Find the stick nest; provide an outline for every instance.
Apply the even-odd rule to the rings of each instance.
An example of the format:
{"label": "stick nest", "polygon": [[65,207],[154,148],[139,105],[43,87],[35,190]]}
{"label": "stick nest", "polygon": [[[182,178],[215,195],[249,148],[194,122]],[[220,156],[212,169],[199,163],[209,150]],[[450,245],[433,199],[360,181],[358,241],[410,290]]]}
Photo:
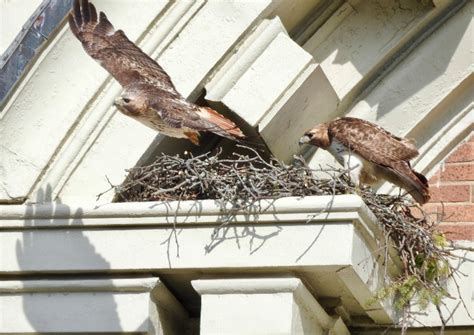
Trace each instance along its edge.
{"label": "stick nest", "polygon": [[[447,295],[444,286],[445,280],[451,276],[454,271],[449,264],[450,253],[443,248],[447,242],[443,235],[439,233],[433,220],[428,220],[428,215],[418,208],[421,215],[413,216],[413,205],[407,197],[373,193],[369,188],[357,190],[349,179],[347,170],[333,168],[325,169],[311,169],[302,158],[296,157],[293,165],[287,165],[274,159],[265,160],[253,149],[241,146],[248,154],[235,154],[230,158],[221,158],[221,152],[203,154],[195,157],[186,152],[184,157],[165,155],[158,156],[152,164],[128,169],[128,176],[122,185],[111,187],[116,191],[115,202],[215,199],[221,202],[223,210],[226,204],[232,204],[232,210],[247,210],[260,199],[273,199],[292,196],[302,197],[313,195],[337,195],[357,192],[375,215],[387,239],[385,247],[388,251],[389,244],[397,250],[403,266],[402,274],[392,285],[380,292],[374,299],[384,299],[388,296],[398,297],[398,307],[405,307],[416,295],[422,303],[433,302],[439,304],[440,299]],[[314,172],[324,173],[328,178],[316,178]]]}

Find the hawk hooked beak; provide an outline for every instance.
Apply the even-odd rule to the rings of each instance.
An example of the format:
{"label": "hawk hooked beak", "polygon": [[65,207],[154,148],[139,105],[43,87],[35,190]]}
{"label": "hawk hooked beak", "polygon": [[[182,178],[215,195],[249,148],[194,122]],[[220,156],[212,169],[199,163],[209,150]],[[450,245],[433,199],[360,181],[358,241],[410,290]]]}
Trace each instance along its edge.
{"label": "hawk hooked beak", "polygon": [[118,106],[122,105],[123,101],[122,102],[122,97],[120,96],[118,97],[116,97],[114,101],[114,106]]}
{"label": "hawk hooked beak", "polygon": [[304,144],[308,143],[312,140],[311,139],[308,135],[305,135],[299,139],[299,144],[300,146]]}

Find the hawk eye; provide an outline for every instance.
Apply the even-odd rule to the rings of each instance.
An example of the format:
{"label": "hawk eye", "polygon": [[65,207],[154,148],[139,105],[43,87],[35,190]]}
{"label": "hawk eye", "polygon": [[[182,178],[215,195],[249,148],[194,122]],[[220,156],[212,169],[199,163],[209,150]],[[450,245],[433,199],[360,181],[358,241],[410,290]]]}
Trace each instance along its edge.
{"label": "hawk eye", "polygon": [[123,98],[123,100],[125,103],[129,103],[130,101],[131,100],[127,98]]}

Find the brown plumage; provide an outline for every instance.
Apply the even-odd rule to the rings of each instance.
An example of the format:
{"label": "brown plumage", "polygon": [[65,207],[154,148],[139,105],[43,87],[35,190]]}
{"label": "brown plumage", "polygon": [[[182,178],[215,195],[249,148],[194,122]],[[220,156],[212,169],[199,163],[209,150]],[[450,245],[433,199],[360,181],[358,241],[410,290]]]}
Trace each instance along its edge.
{"label": "brown plumage", "polygon": [[386,180],[408,191],[416,201],[422,204],[427,202],[430,198],[428,183],[425,177],[411,168],[409,160],[419,155],[417,149],[411,141],[394,135],[377,125],[361,119],[349,117],[342,117],[327,123],[320,124],[306,132],[300,140],[300,144],[308,143],[329,151],[335,157],[337,161],[350,170],[351,177],[355,183],[372,184],[382,180]]}
{"label": "brown plumage", "polygon": [[168,136],[189,139],[192,143],[199,145],[199,131],[208,131],[232,140],[239,140],[245,137],[241,130],[234,123],[210,108],[198,106],[186,100],[175,88],[170,78],[163,68],[127,38],[122,30],[116,30],[102,11],[98,16],[94,5],[86,0],[75,0],[72,12],[69,16],[69,24],[73,33],[81,42],[87,53],[101,64],[124,88],[122,95],[116,99],[114,105],[123,113]]}

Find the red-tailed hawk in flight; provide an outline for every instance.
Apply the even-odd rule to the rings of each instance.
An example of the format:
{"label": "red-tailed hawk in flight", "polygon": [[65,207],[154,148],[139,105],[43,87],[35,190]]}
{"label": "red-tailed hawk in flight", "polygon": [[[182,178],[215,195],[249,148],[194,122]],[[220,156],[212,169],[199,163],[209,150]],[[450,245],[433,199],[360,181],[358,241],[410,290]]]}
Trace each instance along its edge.
{"label": "red-tailed hawk in flight", "polygon": [[339,163],[349,170],[351,178],[356,185],[365,184],[373,184],[382,180],[386,180],[408,191],[418,203],[425,204],[430,198],[427,179],[421,174],[412,169],[409,161],[419,154],[417,149],[411,141],[394,135],[374,124],[361,119],[349,117],[342,117],[327,123],[320,124],[306,132],[299,142],[301,144],[307,143],[329,151]]}
{"label": "red-tailed hawk in flight", "polygon": [[132,42],[128,39],[122,30],[116,30],[102,11],[98,16],[94,5],[86,0],[75,0],[72,12],[69,16],[69,24],[73,33],[81,42],[87,53],[101,64],[124,88],[122,95],[116,99],[114,104],[120,112],[137,120],[149,127],[169,136],[179,138],[188,138],[193,144],[199,145],[199,131],[208,131],[229,139],[238,140],[245,137],[241,130],[231,121],[212,109],[198,106],[186,100],[175,88],[169,76],[158,63],[147,55]]}

